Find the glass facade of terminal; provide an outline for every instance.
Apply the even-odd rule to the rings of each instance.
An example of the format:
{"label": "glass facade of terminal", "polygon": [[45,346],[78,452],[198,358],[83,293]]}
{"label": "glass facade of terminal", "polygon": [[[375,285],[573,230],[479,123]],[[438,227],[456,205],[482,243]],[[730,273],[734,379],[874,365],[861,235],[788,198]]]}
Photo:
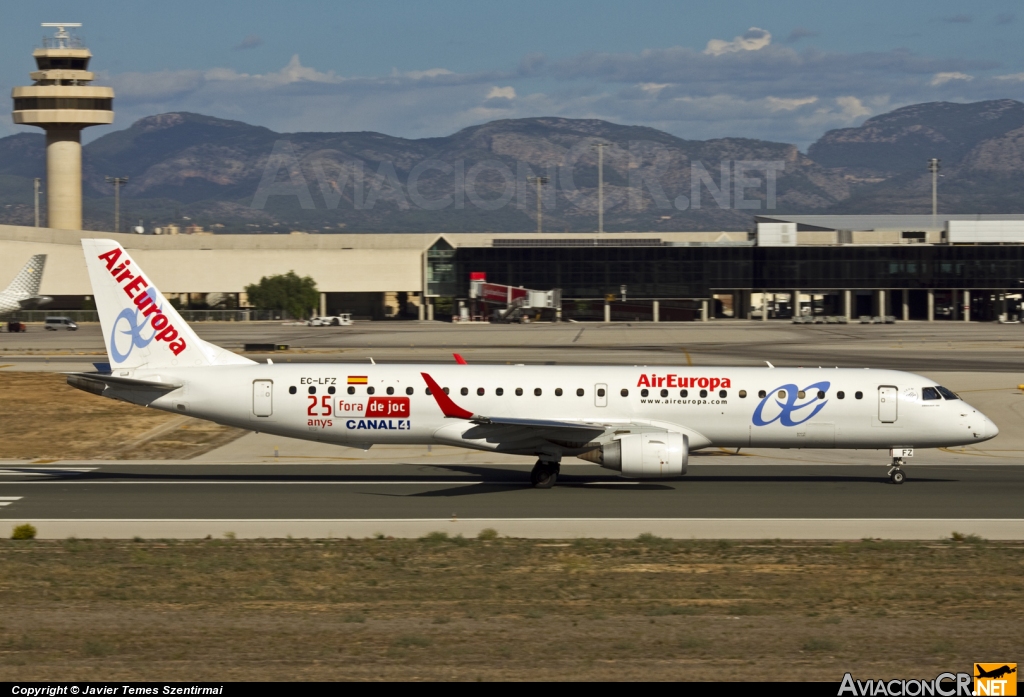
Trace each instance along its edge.
{"label": "glass facade of terminal", "polygon": [[787,292],[795,288],[806,290],[924,289],[988,289],[1018,292],[1024,287],[1024,246],[889,246],[753,247],[740,246],[558,247],[460,247],[444,262],[452,264],[446,278],[454,277],[454,294],[466,298],[470,272],[486,272],[487,281],[542,290],[561,287],[563,298],[598,298],[619,292],[620,286],[626,285],[631,298],[705,298],[721,290],[741,290]]}

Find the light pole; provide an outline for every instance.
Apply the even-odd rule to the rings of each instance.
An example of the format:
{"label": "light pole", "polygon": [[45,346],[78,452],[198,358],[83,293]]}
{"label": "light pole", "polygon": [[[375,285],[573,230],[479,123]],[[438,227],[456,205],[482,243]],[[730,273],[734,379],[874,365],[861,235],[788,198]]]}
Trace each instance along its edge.
{"label": "light pole", "polygon": [[603,210],[604,206],[603,201],[603,149],[609,145],[608,143],[597,143],[593,146],[598,150],[598,168],[599,172],[598,193],[598,234],[603,233]]}
{"label": "light pole", "polygon": [[937,183],[938,173],[941,167],[940,164],[941,160],[937,158],[931,158],[928,164],[928,168],[932,175],[932,224],[933,230],[937,225]]}
{"label": "light pole", "polygon": [[121,185],[125,184],[129,181],[128,177],[113,177],[107,176],[105,179],[107,183],[111,183],[114,185],[115,193],[115,207],[114,228],[114,232],[119,232],[120,213],[119,196],[119,190]]}
{"label": "light pole", "polygon": [[542,198],[541,187],[549,182],[549,177],[536,177],[528,178],[528,182],[537,184],[537,232],[542,234]]}
{"label": "light pole", "polygon": [[41,178],[34,178],[34,197],[35,219],[35,227],[40,228],[40,205],[39,207],[40,200]]}

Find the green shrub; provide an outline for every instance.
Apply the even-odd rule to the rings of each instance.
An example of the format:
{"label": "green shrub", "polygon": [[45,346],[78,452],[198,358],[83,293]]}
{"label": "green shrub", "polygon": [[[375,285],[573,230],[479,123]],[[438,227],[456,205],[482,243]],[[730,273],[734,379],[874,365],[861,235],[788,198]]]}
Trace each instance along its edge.
{"label": "green shrub", "polygon": [[478,533],[477,538],[479,540],[494,540],[498,538],[498,533],[495,529],[491,528],[485,528]]}
{"label": "green shrub", "polygon": [[11,539],[18,540],[30,540],[35,538],[37,534],[37,530],[32,524],[23,524],[13,528]]}

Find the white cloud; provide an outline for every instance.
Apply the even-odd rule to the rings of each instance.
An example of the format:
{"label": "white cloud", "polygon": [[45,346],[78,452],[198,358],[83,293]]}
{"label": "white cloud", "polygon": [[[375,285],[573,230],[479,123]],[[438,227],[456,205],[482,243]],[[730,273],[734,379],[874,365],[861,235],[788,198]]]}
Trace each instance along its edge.
{"label": "white cloud", "polygon": [[1014,73],[1016,74],[1011,74],[995,76],[993,79],[1003,81],[1009,81],[1024,82],[1024,73]]}
{"label": "white cloud", "polygon": [[972,81],[975,77],[961,72],[941,72],[936,74],[935,74],[929,84],[933,86],[939,86],[952,81]]}
{"label": "white cloud", "polygon": [[704,54],[716,56],[744,51],[756,51],[764,48],[771,43],[771,34],[766,30],[755,27],[751,27],[747,32],[740,36],[735,37],[731,42],[718,39],[711,39],[704,50]]}
{"label": "white cloud", "polygon": [[514,88],[510,86],[504,87],[493,86],[485,98],[490,99],[506,99],[511,100],[516,98],[516,92]]}
{"label": "white cloud", "polygon": [[640,83],[638,86],[642,91],[652,96],[657,96],[661,91],[670,86],[670,83]]}
{"label": "white cloud", "polygon": [[872,110],[864,105],[858,97],[848,96],[836,97],[835,101],[840,107],[843,114],[851,118],[857,118],[863,116],[868,116],[872,114]]}
{"label": "white cloud", "polygon": [[781,111],[792,111],[806,105],[814,103],[818,101],[818,97],[795,98],[787,99],[768,96],[765,101],[769,110],[774,112]]}

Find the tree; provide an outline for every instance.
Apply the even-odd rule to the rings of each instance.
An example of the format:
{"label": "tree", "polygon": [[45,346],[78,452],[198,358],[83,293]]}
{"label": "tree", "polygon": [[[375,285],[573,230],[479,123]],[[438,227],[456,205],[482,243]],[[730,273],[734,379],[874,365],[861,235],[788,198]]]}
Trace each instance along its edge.
{"label": "tree", "polygon": [[245,289],[250,303],[260,310],[282,310],[288,312],[293,318],[304,319],[319,305],[319,292],[312,276],[300,277],[292,270],[286,274],[262,277],[258,284],[247,285]]}

